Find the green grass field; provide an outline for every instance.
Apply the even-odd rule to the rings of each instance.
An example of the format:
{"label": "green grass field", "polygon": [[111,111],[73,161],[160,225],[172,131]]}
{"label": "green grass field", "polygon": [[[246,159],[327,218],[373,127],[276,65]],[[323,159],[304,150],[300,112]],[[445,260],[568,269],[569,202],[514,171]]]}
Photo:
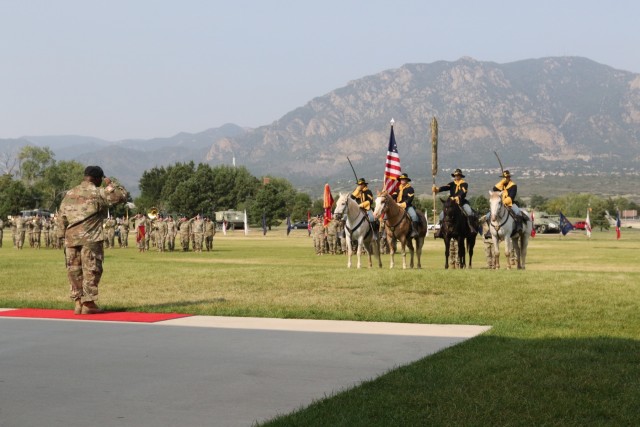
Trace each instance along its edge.
{"label": "green grass field", "polygon": [[[345,256],[315,256],[306,231],[295,231],[287,238],[283,231],[272,231],[264,238],[258,230],[245,237],[239,232],[229,236],[216,235],[213,253],[139,253],[135,248],[106,250],[105,270],[100,287],[100,305],[109,310],[176,312],[210,315],[332,319],[399,322],[492,325],[490,332],[415,363],[392,370],[383,376],[267,423],[276,426],[316,426],[530,425],[640,425],[640,231],[624,229],[621,240],[615,240],[615,232],[595,232],[590,240],[582,233],[538,236],[530,241],[527,271],[487,271],[481,241],[476,248],[473,270],[444,270],[443,241],[426,239],[422,270],[402,270],[399,255],[394,270],[388,270],[389,256],[383,256],[383,269],[347,269]],[[62,251],[12,248],[7,231],[0,254],[0,307],[71,308]]]}

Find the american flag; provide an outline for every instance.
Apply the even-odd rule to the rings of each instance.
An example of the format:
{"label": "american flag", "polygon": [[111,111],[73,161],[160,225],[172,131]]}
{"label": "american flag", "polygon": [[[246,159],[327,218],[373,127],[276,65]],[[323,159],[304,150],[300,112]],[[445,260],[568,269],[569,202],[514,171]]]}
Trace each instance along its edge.
{"label": "american flag", "polygon": [[386,159],[384,177],[384,189],[390,194],[396,190],[399,184],[397,179],[401,174],[401,167],[400,160],[394,134],[393,125],[392,123],[391,127],[389,144]]}

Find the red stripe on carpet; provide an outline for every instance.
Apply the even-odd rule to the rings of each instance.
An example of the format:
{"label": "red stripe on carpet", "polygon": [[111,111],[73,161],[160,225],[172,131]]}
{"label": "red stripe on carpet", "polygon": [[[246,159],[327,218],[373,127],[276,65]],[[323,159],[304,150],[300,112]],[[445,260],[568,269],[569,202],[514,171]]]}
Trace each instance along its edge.
{"label": "red stripe on carpet", "polygon": [[58,319],[81,320],[104,321],[134,322],[151,323],[191,316],[190,314],[168,313],[119,312],[107,312],[89,315],[75,315],[72,310],[34,309],[17,309],[4,311],[0,311],[0,317],[40,318],[45,319]]}

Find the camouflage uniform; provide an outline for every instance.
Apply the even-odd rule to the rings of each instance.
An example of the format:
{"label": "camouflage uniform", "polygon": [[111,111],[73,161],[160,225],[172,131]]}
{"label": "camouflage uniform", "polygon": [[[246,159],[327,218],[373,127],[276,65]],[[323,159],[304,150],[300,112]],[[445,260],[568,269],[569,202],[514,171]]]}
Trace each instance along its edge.
{"label": "camouflage uniform", "polygon": [[329,223],[326,228],[326,232],[328,245],[328,250],[330,254],[334,255],[340,252],[340,246],[339,248],[337,233],[338,235],[338,220],[332,219]]}
{"label": "camouflage uniform", "polygon": [[193,221],[192,226],[193,241],[194,245],[193,248],[195,252],[202,252],[202,245],[204,238],[204,222],[200,215],[197,215],[196,219]]}
{"label": "camouflage uniform", "polygon": [[70,284],[70,295],[73,300],[79,300],[83,303],[96,301],[98,297],[98,285],[103,271],[102,266],[104,255],[103,243],[104,239],[103,221],[106,217],[108,208],[116,204],[125,202],[127,198],[127,191],[118,184],[111,182],[105,188],[97,187],[85,178],[83,182],[66,193],[59,210],[57,238],[65,237],[65,253],[68,277]]}
{"label": "camouflage uniform", "polygon": [[49,248],[51,245],[50,232],[51,224],[49,219],[44,219],[42,222],[42,231],[44,240],[44,244],[46,248]]}
{"label": "camouflage uniform", "polygon": [[487,269],[494,269],[494,248],[492,239],[490,231],[490,227],[489,223],[486,218],[486,216],[481,216],[479,223],[480,223],[483,240],[485,255],[486,255]]}
{"label": "camouflage uniform", "polygon": [[313,240],[316,255],[322,255],[324,251],[325,237],[325,228],[323,225],[323,218],[315,218],[311,220]]}
{"label": "camouflage uniform", "polygon": [[123,220],[118,226],[120,247],[128,247],[128,238],[129,226],[127,221]]}
{"label": "camouflage uniform", "polygon": [[452,268],[453,269],[460,269],[460,263],[458,255],[458,243],[456,239],[451,239],[450,242],[449,260],[449,264]]}
{"label": "camouflage uniform", "polygon": [[177,230],[176,223],[174,222],[172,217],[169,217],[167,221],[167,242],[168,250],[170,251],[174,251],[175,247],[175,241]]}
{"label": "camouflage uniform", "polygon": [[164,252],[165,248],[165,243],[168,230],[168,226],[164,219],[159,219],[157,222],[157,242],[156,240],[158,251]]}
{"label": "camouflage uniform", "polygon": [[215,227],[215,222],[214,222],[207,218],[206,220],[205,218],[205,229],[204,234],[206,250],[211,252],[212,248],[213,242],[213,236],[214,238],[216,232]]}
{"label": "camouflage uniform", "polygon": [[105,248],[114,248],[115,231],[116,223],[115,219],[112,217],[105,220],[104,224],[105,238]]}
{"label": "camouflage uniform", "polygon": [[191,235],[191,225],[194,219],[186,220],[186,218],[182,218],[180,223],[179,228],[180,237],[182,248],[185,252],[189,251],[189,242]]}
{"label": "camouflage uniform", "polygon": [[23,248],[25,237],[25,220],[22,216],[18,216],[15,220],[16,229],[16,233],[15,244],[16,248],[20,250]]}

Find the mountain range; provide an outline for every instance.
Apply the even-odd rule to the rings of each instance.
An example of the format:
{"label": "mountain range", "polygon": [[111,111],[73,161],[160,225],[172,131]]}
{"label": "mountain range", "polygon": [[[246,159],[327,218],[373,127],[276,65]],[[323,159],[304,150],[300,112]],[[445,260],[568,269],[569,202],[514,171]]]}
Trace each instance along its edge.
{"label": "mountain range", "polygon": [[439,123],[439,169],[445,171],[458,167],[469,170],[497,170],[498,166],[493,151],[498,152],[505,166],[511,170],[574,171],[636,171],[640,155],[640,74],[616,69],[582,57],[555,57],[525,60],[504,64],[479,61],[466,57],[453,62],[441,61],[428,64],[409,64],[352,81],[343,87],[313,99],[270,124],[256,128],[245,128],[232,124],[198,133],[181,133],[172,137],[111,142],[89,137],[71,136],[39,136],[0,141],[0,147],[16,147],[27,144],[50,147],[58,160],[75,159],[84,164],[100,164],[111,175],[118,177],[130,188],[135,189],[144,169],[192,160],[214,165],[234,163],[245,166],[256,176],[271,175],[284,177],[302,186],[330,182],[353,180],[353,174],[347,160],[347,155],[360,175],[381,178],[389,139],[390,119],[395,119],[394,131],[403,168],[412,176],[431,177],[430,121],[435,116]]}

